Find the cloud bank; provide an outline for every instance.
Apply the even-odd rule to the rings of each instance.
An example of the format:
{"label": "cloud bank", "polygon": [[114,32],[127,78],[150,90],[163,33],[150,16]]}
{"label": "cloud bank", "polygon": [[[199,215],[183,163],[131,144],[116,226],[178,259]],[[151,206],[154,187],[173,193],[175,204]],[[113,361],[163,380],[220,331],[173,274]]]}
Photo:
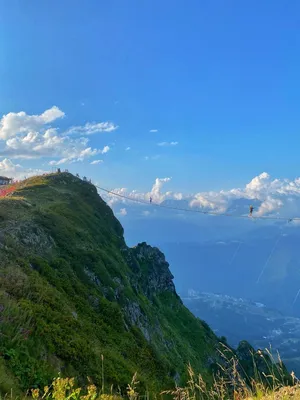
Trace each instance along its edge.
{"label": "cloud bank", "polygon": [[[149,192],[142,193],[135,190],[129,191],[125,188],[115,188],[114,192],[136,199],[148,202],[151,196],[155,203],[160,204],[164,202],[169,202],[176,207],[187,207],[191,209],[197,209],[206,212],[223,213],[227,212],[236,215],[247,215],[249,211],[249,205],[254,205],[254,216],[260,216],[269,215],[290,218],[300,216],[300,177],[293,180],[285,179],[272,179],[268,173],[265,172],[255,177],[242,188],[233,188],[227,191],[222,190],[218,191],[202,192],[198,192],[190,195],[180,192],[165,191],[164,187],[171,179],[170,177],[164,178],[157,178]],[[113,205],[120,202],[125,203],[130,203],[125,199],[121,199],[111,195],[108,198],[109,205]]]}
{"label": "cloud bank", "polygon": [[17,113],[11,112],[3,116],[0,121],[0,156],[21,159],[29,159],[46,157],[57,158],[49,162],[50,165],[58,165],[71,163],[87,159],[99,154],[105,154],[110,150],[109,146],[105,146],[101,149],[90,147],[88,136],[98,133],[111,132],[119,128],[113,122],[89,122],[82,126],[74,126],[69,128],[62,132],[57,128],[49,125],[65,117],[65,113],[56,106],[54,106],[39,115],[29,115],[22,111]]}

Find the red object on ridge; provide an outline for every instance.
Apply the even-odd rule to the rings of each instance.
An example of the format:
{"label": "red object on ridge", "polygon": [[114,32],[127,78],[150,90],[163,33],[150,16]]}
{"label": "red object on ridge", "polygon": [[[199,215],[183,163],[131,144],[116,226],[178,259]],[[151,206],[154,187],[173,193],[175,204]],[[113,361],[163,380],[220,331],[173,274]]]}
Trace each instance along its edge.
{"label": "red object on ridge", "polygon": [[9,185],[9,187],[6,187],[2,189],[0,187],[0,197],[4,197],[11,193],[16,189],[16,185]]}

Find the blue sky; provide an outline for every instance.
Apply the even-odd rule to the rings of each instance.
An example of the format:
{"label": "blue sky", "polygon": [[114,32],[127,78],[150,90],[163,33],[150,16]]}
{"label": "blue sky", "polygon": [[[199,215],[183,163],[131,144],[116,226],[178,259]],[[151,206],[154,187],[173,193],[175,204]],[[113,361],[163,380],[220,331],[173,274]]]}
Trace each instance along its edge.
{"label": "blue sky", "polygon": [[[65,114],[47,125],[58,129],[58,134],[88,123],[110,122],[119,127],[109,132],[101,131],[85,137],[92,149],[111,148],[107,153],[84,157],[79,161],[69,160],[61,166],[92,177],[107,187],[123,187],[148,191],[157,177],[172,177],[168,189],[183,192],[193,192],[226,189],[243,186],[254,177],[265,171],[275,178],[294,178],[299,175],[300,37],[299,23],[300,5],[298,1],[201,1],[197,0],[181,1],[101,1],[51,0],[39,1],[5,0],[0,3],[0,115],[23,111],[28,115],[39,115],[55,106]],[[51,154],[33,153],[32,157],[24,159],[21,153],[6,153],[7,143],[3,139],[0,143],[0,154],[25,168],[50,169],[49,162],[64,158],[53,149]],[[104,163],[93,165],[89,164],[95,159],[102,159]],[[179,144],[170,146],[157,146],[162,142]],[[47,126],[39,126],[40,135]]]}

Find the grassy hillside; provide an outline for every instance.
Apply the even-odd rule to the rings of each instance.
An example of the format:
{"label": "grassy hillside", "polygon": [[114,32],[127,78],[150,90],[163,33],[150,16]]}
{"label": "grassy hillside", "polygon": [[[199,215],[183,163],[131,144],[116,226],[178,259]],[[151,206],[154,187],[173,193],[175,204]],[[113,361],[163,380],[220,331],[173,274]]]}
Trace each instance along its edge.
{"label": "grassy hillside", "polygon": [[218,340],[206,324],[197,319],[184,307],[175,290],[168,264],[160,251],[143,243],[132,249],[128,248],[124,241],[122,227],[109,208],[99,196],[94,186],[67,173],[61,173],[32,178],[22,182],[10,197],[0,199],[0,392],[6,392],[12,387],[21,390],[45,385],[60,372],[66,376],[75,376],[83,386],[88,375],[97,386],[116,384],[125,387],[136,370],[140,372],[139,379],[143,388],[154,390],[171,386],[177,381],[184,380],[186,366],[188,362],[208,380],[211,376],[210,370],[217,357]]}

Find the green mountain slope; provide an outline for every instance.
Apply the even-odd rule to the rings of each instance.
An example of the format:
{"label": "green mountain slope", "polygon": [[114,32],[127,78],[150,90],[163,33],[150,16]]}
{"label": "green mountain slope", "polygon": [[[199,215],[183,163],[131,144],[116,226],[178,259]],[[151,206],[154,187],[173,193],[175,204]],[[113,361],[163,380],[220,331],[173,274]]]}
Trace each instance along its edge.
{"label": "green mountain slope", "polygon": [[61,173],[32,178],[20,184],[13,196],[0,199],[0,391],[5,392],[12,386],[21,390],[30,387],[45,384],[60,371],[63,375],[74,376],[84,383],[88,375],[96,384],[102,385],[102,374],[106,385],[117,384],[124,386],[129,382],[134,372],[138,370],[140,383],[151,390],[168,387],[183,378],[188,361],[209,380],[210,374],[209,370],[216,357],[217,338],[206,324],[195,318],[183,305],[175,290],[168,264],[160,251],[143,243],[131,249],[126,246],[123,236],[123,229],[111,210],[99,196],[94,186],[67,173]]}

